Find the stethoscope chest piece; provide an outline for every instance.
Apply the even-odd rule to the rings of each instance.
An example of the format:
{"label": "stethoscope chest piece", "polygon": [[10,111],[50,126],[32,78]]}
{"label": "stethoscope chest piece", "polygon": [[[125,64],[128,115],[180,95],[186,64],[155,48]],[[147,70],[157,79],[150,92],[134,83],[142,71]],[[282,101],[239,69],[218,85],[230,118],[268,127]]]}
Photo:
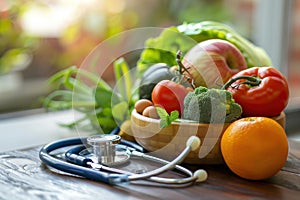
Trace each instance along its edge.
{"label": "stethoscope chest piece", "polygon": [[91,146],[92,152],[92,159],[98,163],[105,164],[103,165],[110,166],[114,166],[123,164],[129,161],[130,157],[124,150],[120,150],[117,148],[117,144],[119,144],[122,138],[118,135],[94,135],[87,138],[87,144]]}

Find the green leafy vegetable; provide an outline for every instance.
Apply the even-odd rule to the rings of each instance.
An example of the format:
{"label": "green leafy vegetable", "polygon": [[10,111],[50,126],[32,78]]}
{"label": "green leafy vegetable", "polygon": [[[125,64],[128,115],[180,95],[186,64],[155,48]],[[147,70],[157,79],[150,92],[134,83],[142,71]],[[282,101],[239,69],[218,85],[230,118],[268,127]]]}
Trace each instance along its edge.
{"label": "green leafy vegetable", "polygon": [[[83,114],[81,118],[74,121],[68,124],[61,124],[63,127],[74,128],[92,132],[90,133],[108,133],[124,121],[128,119],[130,115],[129,114],[133,108],[136,100],[135,92],[129,70],[129,67],[123,58],[120,59],[115,61],[114,66],[117,84],[117,89],[113,90],[107,83],[95,74],[77,68],[73,66],[63,70],[52,76],[49,81],[52,85],[56,85],[56,89],[44,99],[44,106],[49,110],[73,109]],[[92,85],[86,83],[92,83]]]}
{"label": "green leafy vegetable", "polygon": [[242,53],[247,63],[248,67],[261,66],[270,66],[271,62],[269,57],[265,51],[261,48],[256,46],[248,40],[242,36],[233,29],[226,25],[222,23],[210,21],[205,21],[197,23],[185,23],[176,27],[171,27],[166,29],[156,38],[150,38],[146,41],[145,45],[145,49],[142,53],[137,65],[138,67],[138,77],[150,66],[154,63],[159,63],[163,62],[171,66],[176,65],[175,60],[176,53],[179,49],[185,54],[186,52],[199,42],[210,39],[221,39],[226,40],[230,42],[236,46]]}
{"label": "green leafy vegetable", "polygon": [[179,117],[179,112],[176,110],[172,111],[169,116],[166,110],[160,107],[156,107],[157,112],[160,118],[160,127],[163,128],[167,127],[168,126]]}

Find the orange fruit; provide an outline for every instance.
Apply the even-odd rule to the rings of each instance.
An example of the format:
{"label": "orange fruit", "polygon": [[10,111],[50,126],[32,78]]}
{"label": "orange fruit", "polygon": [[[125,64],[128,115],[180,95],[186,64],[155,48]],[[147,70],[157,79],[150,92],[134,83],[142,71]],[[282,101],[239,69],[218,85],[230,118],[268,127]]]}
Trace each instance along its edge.
{"label": "orange fruit", "polygon": [[283,166],[287,160],[288,152],[288,142],[286,134],[283,128],[273,119],[264,117],[249,117],[240,119],[232,123],[225,131],[221,139],[221,151],[225,162],[232,172],[243,178],[253,180],[259,180],[268,178],[276,174]]}

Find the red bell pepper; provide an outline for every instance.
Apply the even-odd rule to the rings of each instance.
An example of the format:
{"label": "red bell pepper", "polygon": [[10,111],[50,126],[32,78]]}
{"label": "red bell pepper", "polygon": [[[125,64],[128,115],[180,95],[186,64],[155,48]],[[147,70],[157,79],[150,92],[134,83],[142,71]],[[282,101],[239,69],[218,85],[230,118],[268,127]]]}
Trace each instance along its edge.
{"label": "red bell pepper", "polygon": [[233,76],[223,87],[223,89],[226,89],[231,92],[235,101],[240,104],[243,110],[243,116],[259,116],[272,117],[277,116],[283,111],[286,106],[288,102],[289,94],[289,90],[287,81],[280,71],[272,67],[254,67],[241,71]]}

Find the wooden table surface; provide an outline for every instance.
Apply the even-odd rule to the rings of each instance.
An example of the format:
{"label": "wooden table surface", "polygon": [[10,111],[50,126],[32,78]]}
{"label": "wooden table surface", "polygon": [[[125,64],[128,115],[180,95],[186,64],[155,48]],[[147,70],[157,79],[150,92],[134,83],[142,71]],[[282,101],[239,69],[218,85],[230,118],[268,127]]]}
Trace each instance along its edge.
{"label": "wooden table surface", "polygon": [[215,199],[291,199],[300,199],[300,143],[296,141],[290,140],[290,150],[288,159],[282,170],[270,179],[262,181],[250,181],[242,179],[234,175],[228,168],[223,165],[211,166],[187,166],[193,170],[195,170],[200,167],[207,170],[209,176],[206,182],[188,187],[184,188],[165,188],[132,184],[128,184],[116,186],[112,186],[102,183],[91,181],[83,178],[75,177],[65,174],[59,173],[48,168],[39,160],[38,153],[41,147],[37,147],[23,150],[11,151],[0,154],[0,199],[28,199],[32,200],[37,199],[117,199]]}

